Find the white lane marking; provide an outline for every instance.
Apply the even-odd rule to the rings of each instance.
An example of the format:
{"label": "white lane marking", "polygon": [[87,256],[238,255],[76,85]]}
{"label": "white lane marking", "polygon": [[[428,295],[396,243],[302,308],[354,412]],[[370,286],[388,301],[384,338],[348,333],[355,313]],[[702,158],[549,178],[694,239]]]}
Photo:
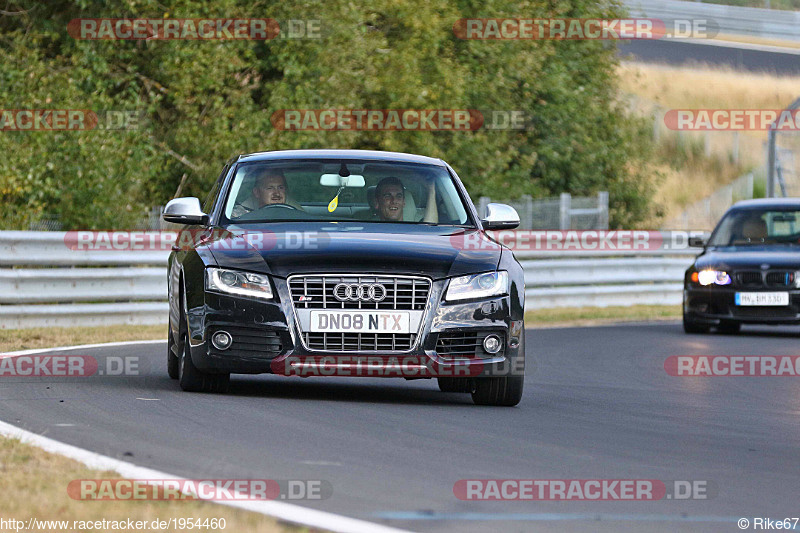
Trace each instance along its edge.
{"label": "white lane marking", "polygon": [[721,523],[736,522],[738,518],[730,516],[703,516],[655,514],[636,515],[632,514],[588,513],[507,513],[453,512],[436,513],[413,511],[387,511],[373,514],[377,517],[398,520],[407,520],[434,521],[445,520],[464,521],[468,520],[483,521],[587,521],[595,522],[600,521],[606,522],[613,521],[656,522],[711,523]]}
{"label": "white lane marking", "polygon": [[[409,531],[386,526],[380,524],[277,501],[214,501],[216,503],[262,514],[293,523],[323,530],[345,533],[409,533]],[[180,477],[136,465],[86,450],[48,438],[0,421],[0,435],[15,438],[49,452],[61,455],[78,461],[91,468],[115,471],[125,478],[138,479],[173,479],[181,481],[186,480]]]}
{"label": "white lane marking", "polygon": [[301,464],[316,466],[342,466],[342,463],[338,462],[320,461],[300,461]]}
{"label": "white lane marking", "polygon": [[138,344],[150,344],[165,343],[167,342],[166,338],[162,339],[126,341],[106,343],[90,344],[36,349],[32,349],[10,352],[4,352],[0,353],[0,356],[7,356],[28,355],[56,351],[62,351],[86,349],[104,347],[124,346]]}
{"label": "white lane marking", "polygon": [[160,401],[160,399],[156,398],[143,398],[137,397],[136,400],[145,401]]}
{"label": "white lane marking", "polygon": [[76,424],[66,423],[56,423],[58,424],[54,424],[54,426],[59,427],[72,427],[76,426]]}

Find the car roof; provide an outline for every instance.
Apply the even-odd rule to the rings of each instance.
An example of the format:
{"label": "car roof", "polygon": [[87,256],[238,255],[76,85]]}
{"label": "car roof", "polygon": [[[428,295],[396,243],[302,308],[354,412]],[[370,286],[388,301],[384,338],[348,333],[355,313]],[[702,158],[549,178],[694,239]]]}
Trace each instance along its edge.
{"label": "car roof", "polygon": [[446,164],[440,159],[406,153],[379,151],[339,149],[321,149],[319,150],[288,150],[259,152],[241,155],[238,160],[244,162],[290,159],[358,159],[393,162],[415,163],[442,166]]}
{"label": "car roof", "polygon": [[791,197],[787,198],[763,198],[739,201],[732,206],[731,210],[738,209],[758,209],[781,208],[796,208],[800,209],[800,198],[796,197]]}

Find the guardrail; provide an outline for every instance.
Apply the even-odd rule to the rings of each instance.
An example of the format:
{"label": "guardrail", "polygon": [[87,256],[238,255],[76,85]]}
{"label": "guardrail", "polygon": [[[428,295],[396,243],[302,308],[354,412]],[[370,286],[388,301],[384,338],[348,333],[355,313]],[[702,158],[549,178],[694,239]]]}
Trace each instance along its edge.
{"label": "guardrail", "polygon": [[668,21],[679,20],[704,20],[713,21],[719,25],[719,32],[725,34],[746,35],[773,39],[800,40],[800,12],[794,11],[723,5],[675,0],[626,0],[624,3],[632,16],[644,16]]}
{"label": "guardrail", "polygon": [[[65,244],[65,232],[0,232],[0,329],[125,324],[161,324],[167,321],[166,284],[166,261],[170,251],[87,251],[72,249]],[[526,305],[528,309],[564,307],[625,306],[639,304],[672,305],[681,303],[683,271],[690,265],[697,251],[692,249],[656,250],[643,251],[547,250],[520,251],[516,253],[525,271]]]}

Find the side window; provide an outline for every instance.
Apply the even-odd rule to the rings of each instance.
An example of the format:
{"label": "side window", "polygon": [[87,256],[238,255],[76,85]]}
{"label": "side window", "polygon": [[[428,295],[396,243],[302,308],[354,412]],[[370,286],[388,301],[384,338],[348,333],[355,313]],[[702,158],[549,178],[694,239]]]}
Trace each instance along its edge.
{"label": "side window", "polygon": [[209,214],[211,209],[212,209],[215,201],[228,170],[230,166],[226,165],[223,169],[222,172],[216,181],[205,201],[203,205],[203,213]]}

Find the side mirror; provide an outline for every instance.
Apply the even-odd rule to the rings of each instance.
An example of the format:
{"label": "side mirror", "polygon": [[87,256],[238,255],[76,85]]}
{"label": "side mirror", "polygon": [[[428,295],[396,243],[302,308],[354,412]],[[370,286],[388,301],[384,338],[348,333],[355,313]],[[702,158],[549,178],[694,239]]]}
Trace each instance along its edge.
{"label": "side mirror", "polygon": [[688,239],[688,244],[690,247],[703,248],[707,247],[708,239],[706,236],[690,236]]}
{"label": "side mirror", "polygon": [[200,224],[206,224],[208,221],[208,217],[202,210],[199,199],[195,197],[185,197],[174,199],[167,203],[162,216],[166,222],[189,225]]}
{"label": "side mirror", "polygon": [[518,227],[520,223],[520,219],[516,210],[509,205],[497,203],[489,203],[486,208],[486,215],[481,221],[485,230],[492,230],[513,229]]}

